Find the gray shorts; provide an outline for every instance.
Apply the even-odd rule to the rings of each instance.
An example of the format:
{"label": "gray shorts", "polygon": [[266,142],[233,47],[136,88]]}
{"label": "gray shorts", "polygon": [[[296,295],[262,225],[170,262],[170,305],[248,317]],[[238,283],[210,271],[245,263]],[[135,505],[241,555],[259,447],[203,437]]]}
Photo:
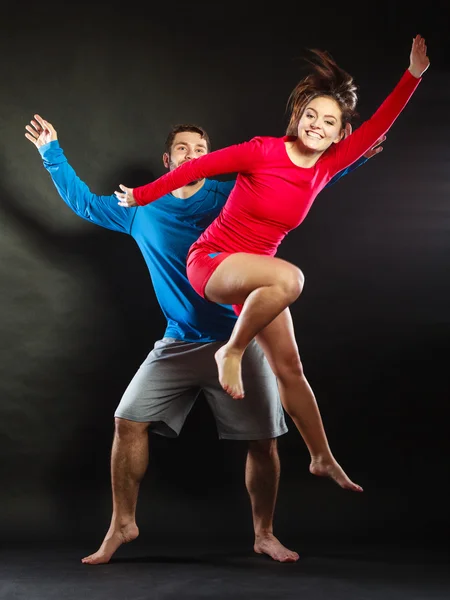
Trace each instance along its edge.
{"label": "gray shorts", "polygon": [[153,349],[145,360],[128,386],[115,412],[115,417],[140,422],[151,422],[150,429],[159,434],[170,437],[177,437],[201,390],[214,414],[219,439],[253,440],[275,438],[287,432],[283,409],[280,401],[276,379],[259,345],[253,340],[243,356],[242,369],[245,397],[239,400],[231,398],[220,386],[214,354],[225,342],[195,343],[165,338],[156,342]]}

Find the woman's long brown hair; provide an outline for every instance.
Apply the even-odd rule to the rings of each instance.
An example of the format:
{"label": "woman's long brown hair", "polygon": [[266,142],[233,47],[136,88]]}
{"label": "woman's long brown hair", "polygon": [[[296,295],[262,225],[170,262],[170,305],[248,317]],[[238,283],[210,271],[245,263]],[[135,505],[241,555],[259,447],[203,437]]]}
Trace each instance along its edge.
{"label": "woman's long brown hair", "polygon": [[320,96],[332,97],[338,104],[342,113],[342,128],[357,114],[355,110],[357,102],[357,87],[354,83],[352,76],[338,66],[336,62],[328,52],[315,49],[309,49],[310,57],[305,58],[306,62],[313,70],[299,82],[292,91],[288,99],[287,107],[290,112],[290,120],[286,131],[287,135],[297,136],[298,126],[299,121],[306,107],[313,98]]}

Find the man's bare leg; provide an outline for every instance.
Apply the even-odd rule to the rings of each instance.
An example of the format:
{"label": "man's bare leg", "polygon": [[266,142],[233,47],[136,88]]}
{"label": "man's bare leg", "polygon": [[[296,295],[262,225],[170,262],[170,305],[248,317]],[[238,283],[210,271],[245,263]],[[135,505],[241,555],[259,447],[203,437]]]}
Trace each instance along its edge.
{"label": "man's bare leg", "polygon": [[279,482],[280,468],[276,438],[264,440],[250,441],[249,444],[246,465],[246,485],[251,501],[253,520],[255,535],[254,552],[261,554],[266,554],[276,561],[285,562],[295,562],[300,557],[297,553],[286,548],[281,543],[273,534],[273,520]]}
{"label": "man's bare leg", "polygon": [[113,511],[110,527],[99,549],[93,554],[81,559],[84,564],[107,564],[121,544],[132,541],[138,537],[139,532],[135,519],[136,509],[139,487],[148,465],[148,429],[149,423],[138,423],[123,419],[115,418],[115,431],[111,456],[111,471]]}

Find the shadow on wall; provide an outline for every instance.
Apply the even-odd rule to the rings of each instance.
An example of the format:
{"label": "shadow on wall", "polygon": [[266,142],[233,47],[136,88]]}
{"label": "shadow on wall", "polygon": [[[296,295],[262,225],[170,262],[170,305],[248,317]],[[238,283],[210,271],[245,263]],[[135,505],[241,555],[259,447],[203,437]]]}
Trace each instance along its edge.
{"label": "shadow on wall", "polygon": [[[0,432],[4,462],[0,470],[9,483],[3,491],[2,512],[5,523],[0,525],[6,534],[33,536],[33,528],[51,533],[66,532],[77,528],[76,509],[71,498],[80,481],[88,481],[88,487],[100,480],[109,478],[109,457],[113,427],[113,413],[127,384],[165,325],[153,292],[146,265],[133,240],[87,222],[75,232],[52,220],[48,225],[37,210],[33,215],[29,203],[21,202],[17,183],[7,182],[4,177],[0,184],[1,254],[0,275],[2,284],[0,333],[1,337],[1,387]],[[148,182],[155,177],[147,170],[128,169],[114,173],[113,181]],[[62,202],[56,190],[55,197]]]}

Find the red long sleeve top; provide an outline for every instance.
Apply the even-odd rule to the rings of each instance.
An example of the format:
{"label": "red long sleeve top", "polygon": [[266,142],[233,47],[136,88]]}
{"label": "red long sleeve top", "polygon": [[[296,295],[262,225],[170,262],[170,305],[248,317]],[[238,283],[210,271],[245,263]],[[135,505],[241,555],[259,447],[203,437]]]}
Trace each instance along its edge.
{"label": "red long sleeve top", "polygon": [[191,248],[202,246],[209,252],[245,252],[257,254],[275,255],[279,245],[288,232],[297,227],[303,221],[318,193],[322,190],[335,174],[346,168],[367,152],[381,136],[387,132],[409,100],[421,80],[415,77],[407,70],[394,89],[370,119],[366,121],[347,138],[329,147],[320,157],[314,166],[306,168],[295,165],[288,156],[284,142],[290,137],[256,137],[247,142],[227,147],[183,164],[151,183],[134,189],[133,194],[138,205],[145,205],[170,192],[196,180],[224,173],[238,173],[235,186],[220,214],[201,235]]}

